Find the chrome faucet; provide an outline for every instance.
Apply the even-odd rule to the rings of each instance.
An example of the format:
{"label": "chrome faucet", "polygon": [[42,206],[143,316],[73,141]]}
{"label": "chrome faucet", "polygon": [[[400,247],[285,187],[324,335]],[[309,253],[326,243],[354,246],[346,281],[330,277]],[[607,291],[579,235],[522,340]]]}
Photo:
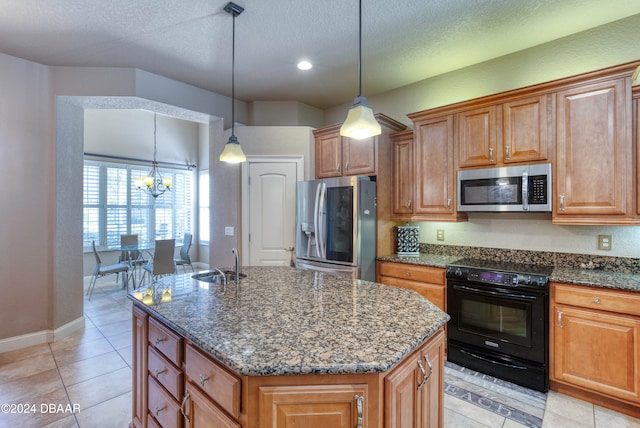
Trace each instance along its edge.
{"label": "chrome faucet", "polygon": [[213,267],[212,270],[217,271],[221,276],[223,280],[223,284],[226,290],[227,281],[227,278],[224,272],[220,269],[216,267]]}
{"label": "chrome faucet", "polygon": [[232,248],[232,253],[234,254],[235,258],[235,279],[236,285],[239,281],[239,266],[238,255],[238,251],[236,248]]}

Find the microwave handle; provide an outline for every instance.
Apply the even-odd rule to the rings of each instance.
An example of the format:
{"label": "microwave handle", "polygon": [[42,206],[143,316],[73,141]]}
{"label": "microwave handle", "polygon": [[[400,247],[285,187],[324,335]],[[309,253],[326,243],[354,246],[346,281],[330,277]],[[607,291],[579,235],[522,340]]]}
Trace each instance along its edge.
{"label": "microwave handle", "polygon": [[522,175],[522,206],[524,211],[528,211],[529,210],[528,201],[528,174],[529,173],[525,172]]}

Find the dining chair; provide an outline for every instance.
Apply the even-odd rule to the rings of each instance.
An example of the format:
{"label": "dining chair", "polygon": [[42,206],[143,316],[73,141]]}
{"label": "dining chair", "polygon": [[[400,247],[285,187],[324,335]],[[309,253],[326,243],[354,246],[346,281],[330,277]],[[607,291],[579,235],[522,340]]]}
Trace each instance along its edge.
{"label": "dining chair", "polygon": [[133,286],[135,287],[137,269],[147,263],[149,259],[145,259],[142,251],[138,249],[139,240],[137,234],[124,234],[120,236],[121,252],[119,259],[119,262],[128,262],[132,269]]}
{"label": "dining chair", "polygon": [[114,264],[103,266],[100,258],[96,250],[95,241],[92,241],[92,247],[96,262],[87,292],[88,300],[91,300],[91,298],[95,284],[98,278],[111,274],[116,274],[123,273],[123,287],[126,287],[128,292],[128,280],[129,264],[125,262],[121,262]]}
{"label": "dining chair", "polygon": [[180,250],[180,258],[174,259],[176,266],[182,266],[185,274],[186,272],[186,265],[190,266],[193,273],[194,269],[192,263],[190,259],[189,252],[192,242],[192,235],[189,233],[184,233],[183,244]]}
{"label": "dining chair", "polygon": [[174,261],[175,239],[167,239],[165,240],[156,240],[154,254],[147,264],[143,265],[143,269],[144,271],[141,280],[141,284],[144,284],[147,274],[150,276],[152,281],[161,276],[175,274],[176,270],[176,266]]}

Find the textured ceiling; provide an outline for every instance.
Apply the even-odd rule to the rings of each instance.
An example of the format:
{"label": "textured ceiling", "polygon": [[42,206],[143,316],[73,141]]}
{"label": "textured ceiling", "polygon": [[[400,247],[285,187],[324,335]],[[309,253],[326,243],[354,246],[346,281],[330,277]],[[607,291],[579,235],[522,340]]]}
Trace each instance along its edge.
{"label": "textured ceiling", "polygon": [[[106,67],[134,67],[226,95],[231,94],[231,45],[232,17],[223,10],[227,0],[3,0],[0,4],[0,52],[48,65]],[[640,13],[639,0],[363,0],[363,94],[370,96],[450,71],[494,58]],[[236,97],[243,100],[297,100],[321,109],[349,102],[357,95],[358,0],[236,0],[246,10],[236,18]],[[294,66],[303,57],[313,62],[315,67],[305,73]]]}

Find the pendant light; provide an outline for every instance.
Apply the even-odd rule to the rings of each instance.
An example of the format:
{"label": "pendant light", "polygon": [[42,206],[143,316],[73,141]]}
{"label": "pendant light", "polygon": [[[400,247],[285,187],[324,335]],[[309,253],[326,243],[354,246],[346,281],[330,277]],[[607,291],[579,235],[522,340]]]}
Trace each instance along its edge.
{"label": "pendant light", "polygon": [[226,144],[224,149],[219,158],[220,161],[231,163],[237,163],[246,162],[246,157],[242,150],[241,146],[235,134],[235,62],[235,18],[244,11],[244,8],[230,1],[224,8],[224,11],[232,15],[233,16],[232,47],[232,134]]}
{"label": "pendant light", "polygon": [[148,194],[154,198],[156,198],[172,188],[172,178],[169,177],[163,178],[159,171],[158,164],[156,157],[157,151],[157,114],[154,112],[154,150],[153,155],[152,168],[148,175],[144,177],[135,179],[134,183],[138,189]]}
{"label": "pendant light", "polygon": [[375,118],[373,112],[366,99],[362,94],[362,0],[359,0],[359,95],[354,99],[354,103],[349,110],[346,118],[340,129],[340,135],[356,139],[362,139],[378,135],[382,132],[381,127]]}

